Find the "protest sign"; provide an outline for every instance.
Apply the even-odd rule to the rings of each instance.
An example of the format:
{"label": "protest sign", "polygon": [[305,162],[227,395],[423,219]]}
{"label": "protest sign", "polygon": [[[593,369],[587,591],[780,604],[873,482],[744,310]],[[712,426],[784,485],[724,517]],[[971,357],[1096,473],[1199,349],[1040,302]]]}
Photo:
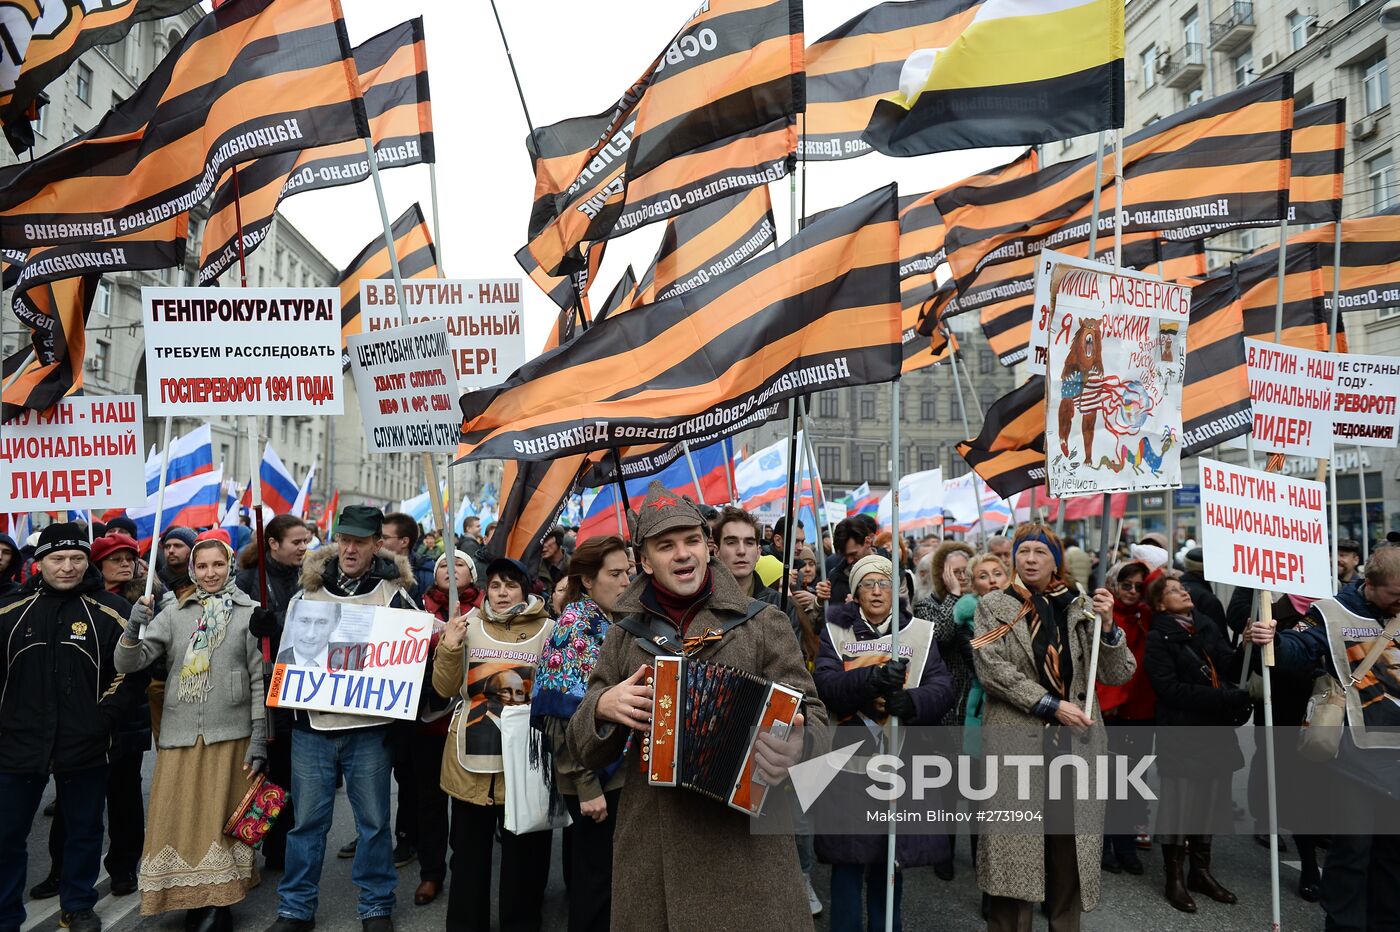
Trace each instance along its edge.
{"label": "protest sign", "polygon": [[377,606],[296,599],[288,610],[286,625],[270,683],[267,706],[349,715],[411,720],[417,717],[423,673],[435,622],[427,613]]}
{"label": "protest sign", "polygon": [[1047,476],[1050,494],[1058,498],[1108,492],[1175,488],[1180,485],[1182,407],[1191,289],[1158,279],[1072,268],[1059,275],[1047,314],[1049,320],[1046,425]]}
{"label": "protest sign", "polygon": [[334,415],[343,413],[339,292],[332,288],[142,288],[149,406],[151,416]]}
{"label": "protest sign", "polygon": [[452,452],[456,450],[461,418],[456,402],[460,394],[450,348],[446,321],[441,319],[369,333],[348,336],[347,349],[370,452]]}
{"label": "protest sign", "polygon": [[[1253,418],[1253,446],[1256,451],[1319,458],[1329,457],[1332,445],[1331,413],[1333,406],[1333,381],[1337,355],[1247,338],[1245,344]],[[1245,438],[1237,438],[1226,443],[1230,448],[1246,448]]]}
{"label": "protest sign", "polygon": [[1146,280],[1155,280],[1150,274],[1129,269],[1119,270],[1112,264],[1079,257],[1052,250],[1043,250],[1037,259],[1033,295],[1034,300],[1029,351],[1033,371],[1038,371],[1047,364],[1048,336],[1051,326],[1052,313],[1055,308],[1055,292],[1064,275],[1071,270],[1078,269],[1114,274]]}
{"label": "protest sign", "polygon": [[[522,322],[522,305],[519,280],[493,279],[418,279],[403,282],[403,295],[413,324],[434,319],[446,320],[459,386],[464,392],[501,383],[526,362]],[[398,293],[393,281],[362,279],[360,301],[365,331],[372,332],[402,325]]]}
{"label": "protest sign", "polygon": [[6,512],[121,508],[138,505],[147,500],[141,396],[78,396],[64,399],[45,411],[22,410],[16,418],[5,423],[0,445],[0,490],[5,496]]}
{"label": "protest sign", "polygon": [[1336,366],[1333,386],[1333,425],[1334,441],[1363,446],[1396,447],[1400,417],[1397,402],[1400,397],[1400,361],[1392,357],[1344,354],[1335,356]]}
{"label": "protest sign", "polygon": [[848,514],[848,507],[844,502],[834,501],[828,501],[824,503],[824,515],[826,522],[833,525],[841,521],[845,520]]}
{"label": "protest sign", "polygon": [[1323,598],[1332,596],[1334,569],[1329,552],[1325,484],[1231,465],[1202,457],[1200,464],[1202,543],[1207,580],[1258,589],[1285,591],[1292,595]]}
{"label": "protest sign", "polygon": [[[1377,661],[1359,682],[1345,690],[1347,724],[1357,748],[1400,749],[1400,684],[1400,646],[1391,639]],[[1352,613],[1342,603],[1336,603],[1325,615],[1328,639],[1332,658],[1345,657],[1350,672],[1359,667],[1377,638],[1383,637],[1385,622]]]}

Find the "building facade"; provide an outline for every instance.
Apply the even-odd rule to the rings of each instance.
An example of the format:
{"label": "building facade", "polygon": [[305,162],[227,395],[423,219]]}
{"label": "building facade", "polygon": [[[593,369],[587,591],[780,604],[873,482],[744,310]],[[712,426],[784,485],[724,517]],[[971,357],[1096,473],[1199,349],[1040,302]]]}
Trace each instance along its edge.
{"label": "building facade", "polygon": [[[1396,166],[1400,151],[1400,101],[1389,76],[1389,50],[1400,49],[1400,31],[1386,30],[1380,21],[1385,0],[1128,0],[1126,8],[1126,133],[1131,133],[1171,113],[1266,76],[1293,71],[1296,107],[1345,98],[1348,127],[1346,143],[1344,218],[1368,215],[1400,204],[1400,179]],[[1336,450],[1338,515],[1343,539],[1363,537],[1361,472],[1365,475],[1366,531],[1373,540],[1400,524],[1400,455],[1393,449],[1347,447]],[[1351,353],[1400,356],[1400,307],[1346,314],[1344,324]],[[1210,265],[1220,267],[1245,252],[1278,243],[1277,228],[1232,232],[1207,242]],[[1128,516],[1139,531],[1165,529],[1168,515],[1166,495],[1134,495]],[[1082,137],[1042,147],[1046,163],[1094,155],[1096,137]],[[1175,515],[1179,537],[1196,536],[1193,510]],[[1291,457],[1283,471],[1297,475],[1315,475],[1316,463]],[[1186,484],[1196,482],[1193,459],[1184,468]],[[1243,454],[1221,450],[1222,458],[1243,461]]]}
{"label": "building facade", "polygon": [[[352,378],[345,372],[345,416],[339,417],[259,418],[258,429],[299,482],[313,466],[312,514],[338,489],[342,505],[365,502],[391,508],[425,488],[419,456],[368,454]],[[121,42],[90,50],[46,90],[50,100],[36,125],[36,157],[92,127],[110,108],[129,96],[203,13],[197,8],[158,22],[137,24]],[[84,391],[89,394],[147,394],[140,296],[142,287],[195,285],[206,210],[198,207],[191,215],[185,267],[104,275],[87,326],[87,353],[83,365]],[[341,273],[286,219],[278,214],[262,246],[247,258],[248,287],[334,287]],[[253,443],[250,418],[212,418],[215,465],[222,461],[225,477],[245,484],[262,445]],[[484,481],[499,483],[499,464],[489,463],[453,469],[456,490],[475,494]],[[0,319],[0,346],[6,356],[28,343],[28,332],[13,318],[7,293]],[[144,428],[148,445],[160,443],[161,422],[149,418]],[[171,426],[173,437],[197,428],[202,420],[176,419]],[[218,281],[221,286],[238,286],[240,276],[235,268]],[[0,165],[16,161],[8,146],[0,146]]]}

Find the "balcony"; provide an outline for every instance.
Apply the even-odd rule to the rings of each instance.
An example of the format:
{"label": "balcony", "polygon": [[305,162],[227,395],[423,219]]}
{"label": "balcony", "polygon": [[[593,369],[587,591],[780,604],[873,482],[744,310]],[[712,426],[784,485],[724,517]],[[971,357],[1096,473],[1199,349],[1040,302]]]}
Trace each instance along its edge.
{"label": "balcony", "polygon": [[1235,0],[1226,5],[1225,11],[1210,23],[1211,45],[1214,50],[1224,53],[1232,52],[1250,40],[1255,31],[1254,3]]}
{"label": "balcony", "polygon": [[1184,90],[1199,86],[1204,70],[1205,55],[1203,47],[1200,43],[1186,43],[1158,61],[1157,66],[1161,82],[1169,87]]}

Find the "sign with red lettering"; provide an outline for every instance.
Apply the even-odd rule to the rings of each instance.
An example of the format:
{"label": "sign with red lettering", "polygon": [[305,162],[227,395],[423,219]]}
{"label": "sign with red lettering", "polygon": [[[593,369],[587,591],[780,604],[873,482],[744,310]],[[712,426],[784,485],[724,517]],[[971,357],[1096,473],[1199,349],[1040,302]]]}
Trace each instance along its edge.
{"label": "sign with red lettering", "polygon": [[339,291],[333,288],[142,288],[149,409],[152,416],[335,415],[344,413]]}
{"label": "sign with red lettering", "polygon": [[[1047,249],[1041,252],[1037,260],[1034,283],[1034,304],[1029,351],[1033,370],[1038,371],[1047,364],[1048,340],[1052,318],[1052,309],[1055,305],[1055,291],[1065,274],[1073,269],[1089,270],[1135,278],[1155,280],[1150,274],[1130,269],[1118,269],[1110,263],[1091,260]],[[1064,319],[1058,319],[1059,325],[1064,326]]]}
{"label": "sign with red lettering", "polygon": [[445,320],[439,319],[347,337],[347,349],[370,453],[409,452],[449,453],[456,451],[462,418],[457,402],[460,395]]}
{"label": "sign with red lettering", "polygon": [[443,627],[428,613],[368,605],[296,599],[291,603],[269,686],[267,706],[321,712],[320,727],[342,727],[369,724],[364,718],[413,720],[417,717],[425,663],[434,631]]}
{"label": "sign with red lettering", "polygon": [[[404,296],[412,323],[435,319],[446,320],[459,387],[463,392],[488,387],[502,382],[526,362],[522,320],[521,283],[519,279],[417,279],[403,282]],[[401,325],[397,286],[389,280],[365,279],[361,280],[361,309],[366,333]]]}
{"label": "sign with red lettering", "polygon": [[1334,569],[1329,551],[1325,488],[1323,483],[1236,466],[1205,458],[1200,459],[1201,510],[1205,575],[1210,581],[1318,598],[1331,597]]}
{"label": "sign with red lettering", "polygon": [[1057,275],[1047,317],[1049,321],[1047,371],[1046,451],[1049,491],[1058,498],[1110,492],[1170,489],[1180,486],[1182,403],[1191,289],[1150,276],[1133,276],[1084,268],[1069,268]]}
{"label": "sign with red lettering", "polygon": [[0,436],[0,493],[4,498],[6,512],[123,508],[143,504],[147,497],[144,470],[145,460],[141,396],[125,396],[77,396],[64,399],[46,411],[23,410],[14,420],[6,422]]}
{"label": "sign with red lettering", "polygon": [[[1337,355],[1252,339],[1244,339],[1253,412],[1253,443],[1255,451],[1319,458],[1330,457],[1333,437],[1330,416],[1333,406],[1333,381]],[[1246,445],[1242,439],[1229,443],[1237,448]]]}
{"label": "sign with red lettering", "polygon": [[1393,357],[1352,354],[1335,355],[1336,365],[1333,384],[1333,430],[1335,442],[1363,446],[1396,447],[1400,420],[1400,361]]}

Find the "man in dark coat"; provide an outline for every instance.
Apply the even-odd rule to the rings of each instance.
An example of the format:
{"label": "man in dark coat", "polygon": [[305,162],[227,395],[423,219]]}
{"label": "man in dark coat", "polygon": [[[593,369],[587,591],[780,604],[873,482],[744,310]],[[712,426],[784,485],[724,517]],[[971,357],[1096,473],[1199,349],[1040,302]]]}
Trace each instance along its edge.
{"label": "man in dark coat", "polygon": [[94,932],[102,927],[93,910],[101,855],[109,757],[117,728],[145,699],[146,676],[119,676],[112,655],[124,627],[119,598],[104,591],[101,575],[89,565],[87,536],[74,524],[53,524],[43,531],[35,551],[38,574],[0,605],[0,643],[6,645],[0,677],[0,807],[0,929],[18,929],[24,922],[23,890],[27,865],[26,841],[50,774],[54,775],[66,830],[63,871],[60,880],[61,925],[70,929]]}
{"label": "man in dark coat", "polygon": [[13,539],[8,534],[0,534],[0,598],[6,597],[19,589],[19,577],[23,562],[19,547]]}
{"label": "man in dark coat", "polygon": [[[654,481],[639,512],[633,514],[632,538],[639,543],[642,570],[614,607],[621,621],[609,627],[585,697],[567,727],[570,748],[584,768],[601,769],[618,760],[632,732],[648,729],[654,693],[643,677],[654,655],[625,626],[663,633],[671,643],[696,635],[692,657],[701,661],[725,664],[801,690],[806,696],[803,712],[808,728],[799,727],[787,742],[762,735],[756,754],[758,769],[771,786],[784,780],[805,739],[818,754],[825,749],[825,712],[783,612],[747,598],[721,563],[710,558],[704,521],[695,505]],[[633,740],[623,765],[626,775],[615,830],[612,911],[613,927],[624,929],[694,928],[787,930],[813,928],[794,841],[789,835],[755,833],[746,814],[687,790],[650,785],[646,774],[638,770],[641,741]]]}
{"label": "man in dark coat", "polygon": [[[1321,897],[1328,932],[1357,932],[1380,928],[1400,915],[1400,836],[1339,833],[1334,833],[1322,876]],[[1400,547],[1383,547],[1372,552],[1362,579],[1340,591],[1334,599],[1319,600],[1309,608],[1304,619],[1309,625],[1279,632],[1276,639],[1276,665],[1281,669],[1336,677],[1328,629],[1346,626],[1349,616],[1371,625],[1384,625],[1400,612]],[[1328,764],[1349,790],[1336,799],[1352,832],[1356,825],[1367,825],[1372,813],[1394,807],[1400,794],[1400,757],[1393,748],[1359,748],[1344,727],[1337,757]],[[1373,705],[1391,718],[1386,727],[1400,726],[1400,715],[1393,704],[1380,701]]]}
{"label": "man in dark coat", "polygon": [[384,534],[382,548],[391,555],[403,557],[408,560],[415,580],[415,586],[409,594],[417,601],[421,601],[421,597],[433,584],[434,559],[418,547],[420,531],[418,524],[408,515],[398,511],[384,515],[383,524]]}

